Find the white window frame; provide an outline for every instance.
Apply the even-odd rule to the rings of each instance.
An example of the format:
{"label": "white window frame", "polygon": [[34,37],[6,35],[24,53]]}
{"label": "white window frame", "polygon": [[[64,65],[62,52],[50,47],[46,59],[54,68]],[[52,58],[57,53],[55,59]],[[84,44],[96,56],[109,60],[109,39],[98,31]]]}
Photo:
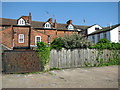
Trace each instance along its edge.
{"label": "white window frame", "polygon": [[47,22],[44,27],[45,28],[51,28],[51,27],[49,22]]}
{"label": "white window frame", "polygon": [[[72,26],[71,23],[68,27],[68,30],[74,30],[73,24]],[[72,28],[71,29],[71,27],[72,27]]]}
{"label": "white window frame", "polygon": [[[18,39],[19,43],[25,43],[24,42],[24,34],[21,34],[19,34],[19,39],[18,37],[19,41]],[[20,41],[21,37],[21,35],[23,36],[22,38],[23,40],[22,42]]]}
{"label": "white window frame", "polygon": [[35,45],[37,45],[37,37],[40,37],[40,43],[41,41],[41,36],[35,36]]}

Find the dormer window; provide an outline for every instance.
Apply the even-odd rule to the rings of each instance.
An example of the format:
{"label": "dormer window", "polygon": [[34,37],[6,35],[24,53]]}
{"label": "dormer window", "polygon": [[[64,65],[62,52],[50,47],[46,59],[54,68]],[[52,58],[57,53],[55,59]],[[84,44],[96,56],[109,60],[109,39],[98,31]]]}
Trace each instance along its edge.
{"label": "dormer window", "polygon": [[95,27],[95,30],[99,30],[99,28],[97,27]]}
{"label": "dormer window", "polygon": [[68,30],[74,30],[73,26],[71,24],[68,26]]}
{"label": "dormer window", "polygon": [[47,28],[51,28],[51,26],[49,22],[47,22],[44,27]]}
{"label": "dormer window", "polygon": [[25,25],[25,20],[22,18],[18,20],[18,25]]}

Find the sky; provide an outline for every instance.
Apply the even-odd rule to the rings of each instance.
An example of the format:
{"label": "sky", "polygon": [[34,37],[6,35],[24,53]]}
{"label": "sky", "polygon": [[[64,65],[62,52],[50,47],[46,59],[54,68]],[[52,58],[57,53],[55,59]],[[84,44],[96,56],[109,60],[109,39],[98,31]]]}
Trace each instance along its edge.
{"label": "sky", "polygon": [[[23,16],[28,16],[30,11],[32,16],[32,21],[41,21],[46,22],[49,18],[53,18],[53,22],[56,18],[57,23],[65,23],[69,20],[71,19],[74,25],[87,25],[89,26],[94,24],[98,24],[103,27],[109,26],[110,25],[114,25],[118,23],[118,2],[2,2],[2,18],[19,19],[19,17]],[[85,22],[84,24],[84,20],[85,18]]]}

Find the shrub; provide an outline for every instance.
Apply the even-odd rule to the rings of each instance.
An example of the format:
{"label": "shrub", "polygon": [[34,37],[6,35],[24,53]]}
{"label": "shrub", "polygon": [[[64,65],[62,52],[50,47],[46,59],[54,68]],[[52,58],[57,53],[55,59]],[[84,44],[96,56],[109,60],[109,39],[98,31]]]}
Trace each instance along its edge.
{"label": "shrub", "polygon": [[70,36],[69,35],[64,37],[63,39],[64,47],[65,48],[69,49],[80,48],[86,48],[90,46],[91,44],[91,42],[86,39],[88,38],[81,36],[83,35],[75,33]]}
{"label": "shrub", "polygon": [[105,38],[104,38],[102,39],[98,42],[98,43],[94,45],[89,47],[91,49],[102,49],[100,50],[107,49],[111,49],[109,50],[115,49],[113,50],[118,49],[116,50],[120,49],[120,44],[118,43],[110,43],[110,41]]}
{"label": "shrub", "polygon": [[67,49],[71,49],[80,48],[86,48],[90,46],[91,44],[91,42],[86,39],[88,38],[81,36],[83,35],[75,33],[70,36],[68,35],[69,36],[65,35],[62,39],[62,37],[55,38],[53,42],[51,44],[51,49],[54,49],[52,48],[59,50],[63,48],[63,47]]}
{"label": "shrub", "polygon": [[55,38],[51,44],[51,49],[53,49],[53,48],[58,50],[62,49],[63,45],[63,41],[61,37],[56,37],[58,38]]}
{"label": "shrub", "polygon": [[40,61],[42,61],[43,69],[45,65],[49,59],[50,53],[50,49],[51,48],[47,47],[47,44],[41,41],[42,42],[38,42],[37,45],[37,47],[36,52],[37,50]]}

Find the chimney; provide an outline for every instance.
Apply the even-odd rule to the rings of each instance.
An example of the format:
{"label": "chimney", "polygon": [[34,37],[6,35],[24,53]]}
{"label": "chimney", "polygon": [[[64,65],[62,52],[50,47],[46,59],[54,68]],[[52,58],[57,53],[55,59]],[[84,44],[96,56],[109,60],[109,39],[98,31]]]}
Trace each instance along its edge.
{"label": "chimney", "polygon": [[54,27],[57,28],[57,25],[56,20],[55,18]]}
{"label": "chimney", "polygon": [[29,19],[28,17],[29,23],[30,25],[31,23],[31,13],[29,13]]}
{"label": "chimney", "polygon": [[66,22],[68,23],[66,24],[72,24],[72,20],[70,20]]}

